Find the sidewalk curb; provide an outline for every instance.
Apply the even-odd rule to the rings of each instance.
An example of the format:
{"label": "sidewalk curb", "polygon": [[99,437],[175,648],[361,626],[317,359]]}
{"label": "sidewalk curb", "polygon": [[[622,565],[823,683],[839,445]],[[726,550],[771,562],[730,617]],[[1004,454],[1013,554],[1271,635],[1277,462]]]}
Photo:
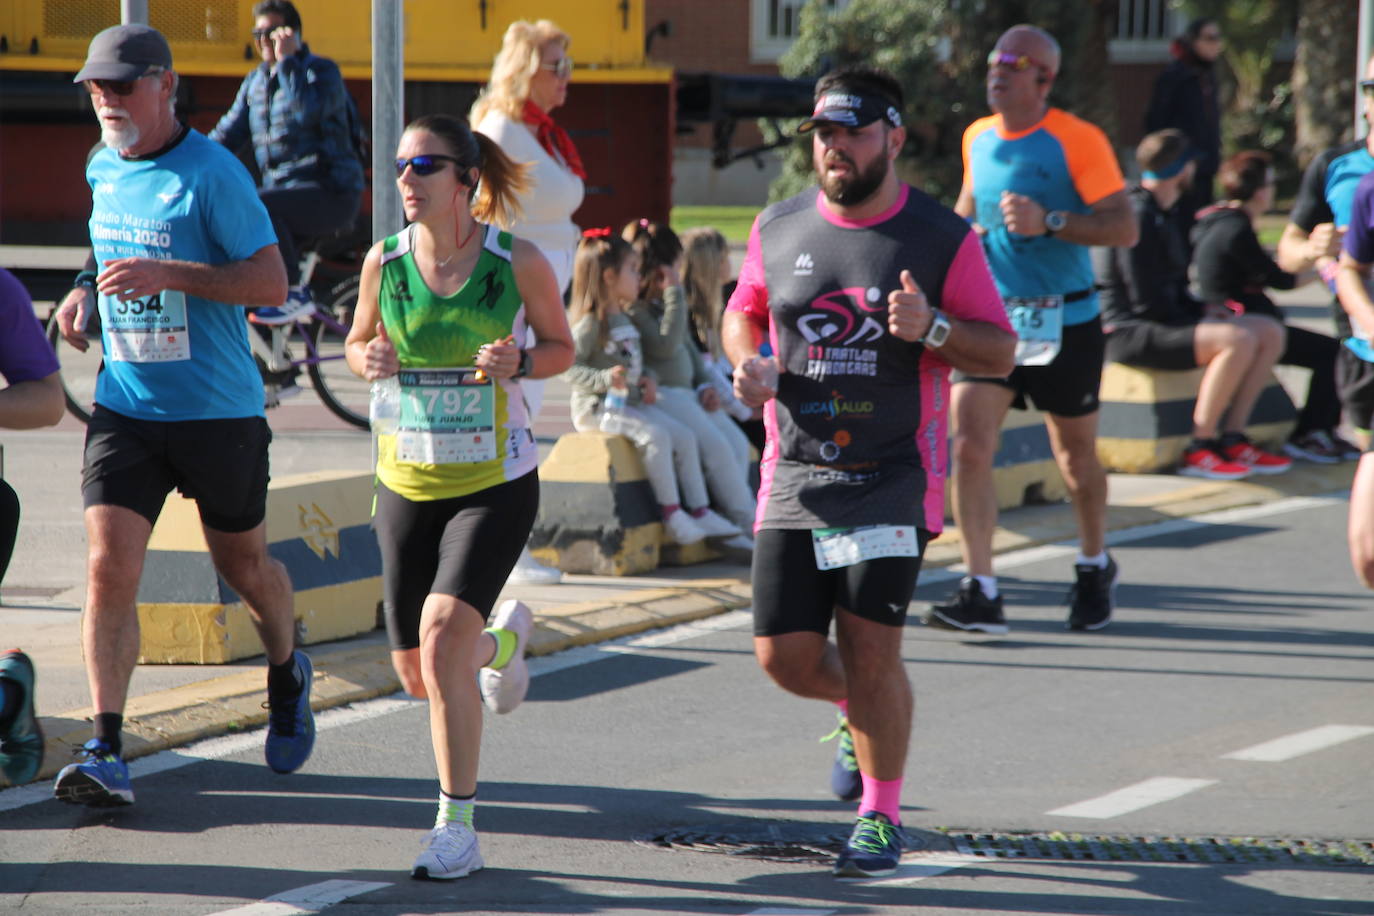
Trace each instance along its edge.
{"label": "sidewalk curb", "polygon": [[[684,585],[631,591],[610,599],[556,606],[538,614],[528,654],[539,656],[716,615],[751,605],[751,590],[747,577],[696,580]],[[209,737],[259,727],[267,721],[265,675],[260,667],[243,672],[130,699],[125,714],[124,758],[133,759]],[[1318,495],[1350,488],[1356,462],[1331,465],[1299,465],[1285,475],[1246,481],[1199,481],[1195,486],[1108,508],[1108,531],[1114,532],[1195,514],[1250,506],[1294,496]],[[316,670],[311,706],[318,711],[393,693],[401,689],[385,644],[360,647],[317,647],[309,651]],[[1019,509],[1015,528],[999,527],[993,540],[995,554],[1072,539],[1077,532],[1074,517],[1063,503]],[[44,764],[37,779],[52,778],[89,737],[92,708],[81,708],[41,718],[46,740]],[[930,569],[960,563],[958,531],[951,527],[927,549],[925,564]]]}
{"label": "sidewalk curb", "polygon": [[[749,606],[749,584],[743,579],[708,579],[680,587],[649,589],[626,593],[614,603],[591,601],[558,607],[547,615],[538,615],[527,655],[539,656],[654,629],[663,628]],[[260,727],[267,722],[265,672],[261,667],[234,674],[129,699],[125,713],[123,758],[131,760],[209,737]],[[334,648],[326,645],[309,650],[315,671],[311,706],[318,711],[395,693],[401,689],[386,645]],[[51,779],[89,738],[94,710],[88,707],[40,718],[45,737],[45,758],[36,780]]]}

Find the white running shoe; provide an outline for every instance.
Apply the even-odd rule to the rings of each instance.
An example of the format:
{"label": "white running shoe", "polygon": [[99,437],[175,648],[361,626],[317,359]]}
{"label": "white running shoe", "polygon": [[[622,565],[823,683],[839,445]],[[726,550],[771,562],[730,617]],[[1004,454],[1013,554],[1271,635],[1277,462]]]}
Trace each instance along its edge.
{"label": "white running shoe", "polygon": [[507,579],[507,584],[538,585],[547,585],[558,584],[561,580],[562,573],[559,569],[542,564],[529,553],[528,548],[522,548],[520,556]]}
{"label": "white running shoe", "polygon": [[747,551],[752,552],[755,547],[755,542],[752,538],[745,534],[741,534],[720,542],[722,547],[735,550]]}
{"label": "white running shoe", "polygon": [[707,537],[733,537],[743,533],[739,527],[708,507],[701,516],[692,515],[692,520],[704,531]]}
{"label": "white running shoe", "polygon": [[484,867],[476,833],[472,828],[460,823],[450,823],[442,825],[436,825],[425,838],[422,851],[412,869],[412,878],[435,880],[462,878]]}
{"label": "white running shoe", "polygon": [[478,678],[479,688],[484,704],[492,711],[498,714],[508,714],[521,703],[527,694],[530,678],[525,656],[526,647],[533,627],[533,615],[527,606],[520,601],[511,599],[505,602],[499,607],[490,624],[490,628],[507,629],[517,633],[517,643],[514,654],[502,669],[481,668]]}
{"label": "white running shoe", "polygon": [[679,509],[667,516],[663,523],[667,533],[672,542],[684,546],[699,542],[707,536],[705,532],[685,510]]}

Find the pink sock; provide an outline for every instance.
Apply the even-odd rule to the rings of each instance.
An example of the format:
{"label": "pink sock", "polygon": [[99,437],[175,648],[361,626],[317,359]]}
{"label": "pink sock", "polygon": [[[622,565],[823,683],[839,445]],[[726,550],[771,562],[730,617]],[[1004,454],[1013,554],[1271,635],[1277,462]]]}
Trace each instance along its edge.
{"label": "pink sock", "polygon": [[662,505],[661,508],[662,515],[665,520],[675,512],[681,508],[679,504],[673,504],[669,505]]}
{"label": "pink sock", "polygon": [[847,699],[842,699],[844,700],[837,701],[836,704],[842,714],[847,718],[848,712],[848,703]]}
{"label": "pink sock", "polygon": [[692,518],[698,519],[704,517],[709,507],[704,506],[699,508],[688,510],[689,514]]}
{"label": "pink sock", "polygon": [[861,772],[863,791],[859,806],[859,814],[875,811],[885,815],[892,824],[900,824],[900,798],[903,781],[902,779],[884,781],[873,778]]}

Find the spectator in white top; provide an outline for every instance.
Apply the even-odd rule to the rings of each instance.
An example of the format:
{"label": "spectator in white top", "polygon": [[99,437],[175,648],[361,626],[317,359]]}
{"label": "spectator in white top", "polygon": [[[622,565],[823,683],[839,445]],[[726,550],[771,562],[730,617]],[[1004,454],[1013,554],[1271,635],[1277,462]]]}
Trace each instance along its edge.
{"label": "spectator in white top", "polygon": [[[515,21],[507,28],[488,82],[473,105],[468,119],[475,129],[493,140],[510,159],[529,166],[530,185],[519,199],[520,218],[509,229],[514,235],[534,243],[553,269],[560,291],[566,295],[571,280],[573,258],[582,233],[571,217],[583,200],[586,174],[577,151],[566,131],[555,123],[550,113],[565,102],[573,64],[568,52],[570,37],[551,21]],[[547,584],[559,581],[559,572],[536,562],[526,549],[522,554],[508,581],[529,584]],[[532,423],[542,403],[543,382],[524,379],[521,384]],[[535,344],[532,330],[526,343]]]}

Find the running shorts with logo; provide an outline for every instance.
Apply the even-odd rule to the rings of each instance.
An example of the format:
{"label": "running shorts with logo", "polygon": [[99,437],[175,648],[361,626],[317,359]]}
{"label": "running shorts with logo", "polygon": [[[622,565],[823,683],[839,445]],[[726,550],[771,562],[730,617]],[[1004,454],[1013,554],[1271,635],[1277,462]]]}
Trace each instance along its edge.
{"label": "running shorts with logo", "polygon": [[[938,533],[943,527],[943,494],[947,460],[948,366],[936,351],[895,337],[887,331],[887,295],[901,288],[900,272],[908,269],[931,305],[959,318],[1009,327],[975,234],[957,215],[917,189],[904,185],[890,210],[862,222],[837,217],[814,189],[769,207],[755,220],[738,284],[727,307],[742,314],[766,335],[782,366],[777,396],[764,406],[767,442],[761,462],[761,483],[755,529],[768,545],[768,530],[801,531],[810,539],[818,529],[902,529],[912,557],[919,559],[916,531]],[[756,612],[766,621],[787,613],[785,608],[769,608],[756,598]],[[815,546],[808,561],[810,569],[821,569]],[[756,546],[755,573],[762,578],[770,574],[759,562]],[[873,609],[848,608],[864,615]]]}
{"label": "running shorts with logo", "polygon": [[378,497],[376,526],[384,561],[384,613],[395,648],[418,646],[419,618],[425,595],[433,593],[455,596],[486,615],[515,563],[531,529],[538,500],[537,453],[519,380],[478,377],[473,360],[481,345],[511,336],[519,342],[526,339],[525,311],[512,268],[512,236],[492,226],[481,227],[482,249],[467,281],[450,297],[431,292],[413,259],[414,226],[384,241],[378,307],[400,361],[401,404],[397,432],[378,436]]}
{"label": "running shorts with logo", "polygon": [[[1011,314],[1033,316],[1038,328],[1041,316],[1057,313],[1053,321],[1062,328],[1057,354],[1040,364],[1023,363],[1006,379],[975,378],[956,372],[955,381],[971,380],[1001,384],[1018,393],[1013,406],[1025,407],[1027,396],[1043,411],[1069,417],[1089,414],[1097,409],[1103,347],[1098,298],[1088,248],[1050,235],[1026,236],[1008,232],[999,207],[1004,190],[1031,197],[1047,211],[1087,214],[1095,203],[1126,188],[1112,145],[1099,128],[1060,109],[1050,108],[1042,120],[1022,132],[1005,131],[1000,114],[982,118],[970,125],[963,137],[964,185],[974,201],[976,222],[984,228],[983,244],[996,284]],[[1032,332],[1025,324],[1015,328],[1025,343]]]}

